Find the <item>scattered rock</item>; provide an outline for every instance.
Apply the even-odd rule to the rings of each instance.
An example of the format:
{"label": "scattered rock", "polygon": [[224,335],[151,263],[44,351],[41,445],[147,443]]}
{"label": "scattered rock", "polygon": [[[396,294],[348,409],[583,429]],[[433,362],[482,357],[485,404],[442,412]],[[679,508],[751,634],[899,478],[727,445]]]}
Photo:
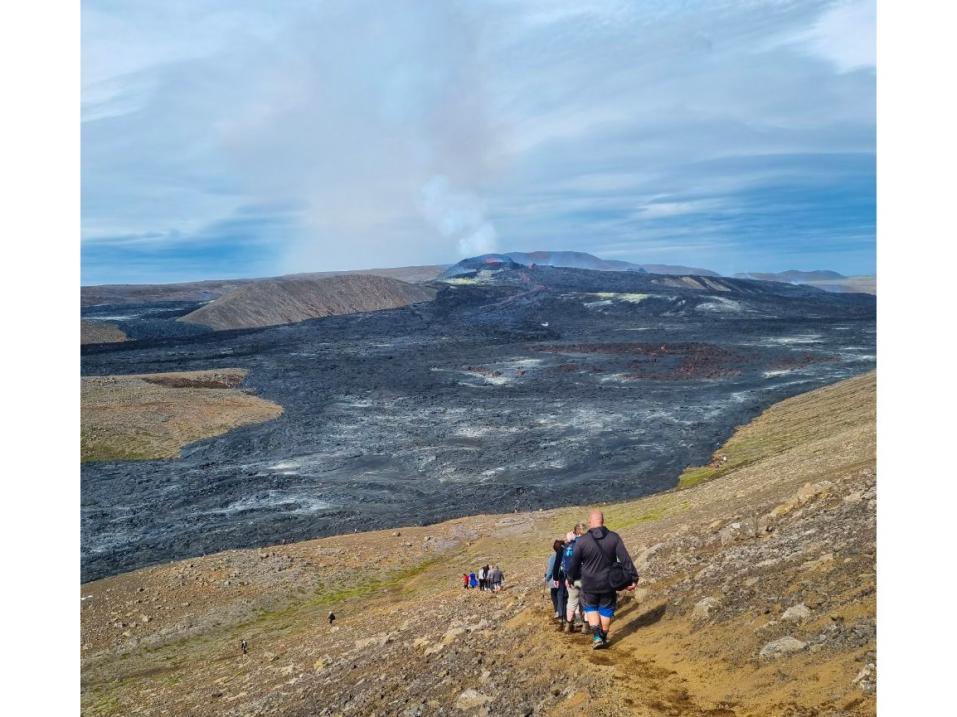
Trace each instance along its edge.
{"label": "scattered rock", "polygon": [[785,655],[801,651],[805,649],[807,644],[791,636],[786,636],[768,643],[760,651],[759,656],[764,659],[775,659]]}
{"label": "scattered rock", "polygon": [[456,627],[448,630],[442,638],[442,643],[446,645],[450,645],[458,638],[466,633],[466,628],[462,627]]}
{"label": "scattered rock", "polygon": [[647,570],[653,557],[665,547],[665,543],[658,543],[642,551],[633,562],[639,573]]}
{"label": "scattered rock", "polygon": [[391,636],[386,634],[381,634],[356,640],[355,645],[356,649],[364,649],[373,646],[383,646],[392,640]]}
{"label": "scattered rock", "polygon": [[856,686],[863,691],[867,693],[872,693],[876,688],[876,667],[874,663],[868,663],[857,675],[852,682]]}
{"label": "scattered rock", "polygon": [[833,563],[834,561],[834,557],[833,553],[825,553],[815,559],[805,562],[802,566],[802,568],[810,570],[815,570],[823,568]]}
{"label": "scattered rock", "polygon": [[460,693],[454,704],[455,708],[462,711],[467,711],[474,708],[483,706],[490,702],[492,698],[479,692],[475,689],[469,688]]}
{"label": "scattered rock", "polygon": [[795,497],[800,504],[804,504],[817,497],[827,494],[833,486],[833,482],[825,480],[815,483],[805,483],[797,492]]}
{"label": "scattered rock", "polygon": [[725,546],[742,539],[754,536],[754,529],[753,525],[748,525],[744,522],[740,521],[735,521],[724,527],[719,533],[721,545]]}

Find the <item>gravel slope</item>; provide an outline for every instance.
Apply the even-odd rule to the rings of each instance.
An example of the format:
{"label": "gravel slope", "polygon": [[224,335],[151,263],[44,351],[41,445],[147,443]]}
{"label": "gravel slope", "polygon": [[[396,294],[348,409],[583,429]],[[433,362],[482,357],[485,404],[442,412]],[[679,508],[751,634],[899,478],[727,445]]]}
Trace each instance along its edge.
{"label": "gravel slope", "polygon": [[[609,526],[622,534],[642,575],[639,591],[621,603],[608,651],[590,652],[585,636],[559,634],[551,622],[541,578],[551,540],[584,515],[585,507],[465,518],[433,526],[345,535],[263,549],[231,551],[116,576],[81,586],[83,714],[90,715],[568,715],[683,715],[719,717],[875,714],[875,376],[871,373],[777,403],[714,454],[714,463],[736,466],[693,487],[604,507]],[[495,595],[461,590],[460,573],[491,560],[505,569],[507,590]],[[331,608],[338,618],[333,628],[324,619]],[[241,655],[239,640],[248,640],[249,655]]]}

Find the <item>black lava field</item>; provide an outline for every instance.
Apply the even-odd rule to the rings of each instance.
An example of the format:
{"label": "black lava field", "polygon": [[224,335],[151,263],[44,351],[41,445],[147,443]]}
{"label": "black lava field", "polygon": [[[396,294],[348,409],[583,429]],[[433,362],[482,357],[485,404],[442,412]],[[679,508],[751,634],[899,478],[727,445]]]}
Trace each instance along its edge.
{"label": "black lava field", "polygon": [[673,488],[684,466],[704,463],[735,429],[775,402],[875,367],[875,298],[860,294],[829,294],[815,289],[758,281],[535,267],[487,271],[441,283],[436,301],[395,310],[327,318],[265,329],[208,333],[174,321],[197,304],[90,308],[84,316],[112,316],[136,342],[83,347],[83,375],[119,374],[238,367],[250,369],[245,387],[285,408],[282,417],[187,446],[178,460],[83,464],[82,471],[82,576],[85,581],[165,561],[233,548],[259,546],[352,531],[428,523],[468,514],[503,512],[626,499]]}

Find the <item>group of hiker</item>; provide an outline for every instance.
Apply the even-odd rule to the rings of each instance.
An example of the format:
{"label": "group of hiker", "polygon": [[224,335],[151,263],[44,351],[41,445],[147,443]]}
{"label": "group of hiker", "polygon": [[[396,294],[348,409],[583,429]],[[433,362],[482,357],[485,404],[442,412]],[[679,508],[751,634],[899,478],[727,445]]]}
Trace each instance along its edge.
{"label": "group of hiker", "polygon": [[592,649],[602,649],[608,646],[608,634],[617,604],[617,592],[621,590],[634,591],[639,576],[620,536],[604,527],[604,514],[599,510],[592,510],[587,524],[579,523],[561,539],[554,540],[544,576],[546,586],[550,591],[555,619],[564,633],[580,632],[585,634],[592,633]]}
{"label": "group of hiker", "polygon": [[491,566],[485,565],[475,570],[462,574],[463,588],[468,589],[474,589],[478,588],[479,590],[497,592],[501,590],[504,580],[504,574],[498,565]]}

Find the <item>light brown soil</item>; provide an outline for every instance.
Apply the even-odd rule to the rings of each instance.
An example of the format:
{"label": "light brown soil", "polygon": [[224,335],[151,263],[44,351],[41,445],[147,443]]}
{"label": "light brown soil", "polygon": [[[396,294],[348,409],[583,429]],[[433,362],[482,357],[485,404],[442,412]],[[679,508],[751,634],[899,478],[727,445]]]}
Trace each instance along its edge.
{"label": "light brown soil", "polygon": [[[590,651],[586,636],[557,633],[542,578],[551,542],[585,515],[585,508],[465,518],[433,526],[348,535],[257,550],[234,551],[150,568],[81,586],[83,714],[91,715],[430,715],[434,714],[537,715],[874,715],[875,609],[875,475],[874,374],[870,374],[777,404],[716,453],[717,464],[736,463],[692,487],[605,507],[607,523],[622,534],[642,575],[638,592],[622,596],[608,651]],[[502,565],[507,589],[496,595],[461,589],[461,573],[489,562]],[[789,655],[761,657],[764,646],[790,635],[802,647]],[[784,612],[802,604],[806,615],[790,621]],[[330,608],[338,615],[333,628],[325,620]],[[248,640],[249,655],[241,655],[240,639]]]}
{"label": "light brown soil", "polygon": [[272,326],[328,316],[389,309],[432,300],[436,294],[434,290],[387,277],[367,275],[350,275],[316,278],[307,275],[259,281],[242,286],[181,318],[185,322],[200,324],[219,330]]}
{"label": "light brown soil", "polygon": [[109,322],[97,321],[81,320],[81,344],[109,343],[126,341],[128,336],[117,326]]}
{"label": "light brown soil", "polygon": [[218,435],[240,426],[269,420],[283,413],[280,406],[237,389],[248,373],[243,369],[219,369],[221,370],[120,376],[86,377],[81,378],[81,460],[132,460],[178,457],[181,447],[198,440]]}
{"label": "light brown soil", "polygon": [[[213,280],[166,284],[96,285],[81,287],[81,306],[86,307],[101,304],[124,304],[151,303],[161,301],[207,301],[222,295],[235,288],[260,281],[269,281],[273,278]],[[446,265],[423,265],[417,266],[367,269],[346,271],[317,272],[289,275],[296,278],[321,278],[346,274],[385,276],[408,282],[425,282],[433,280],[445,269]]]}

